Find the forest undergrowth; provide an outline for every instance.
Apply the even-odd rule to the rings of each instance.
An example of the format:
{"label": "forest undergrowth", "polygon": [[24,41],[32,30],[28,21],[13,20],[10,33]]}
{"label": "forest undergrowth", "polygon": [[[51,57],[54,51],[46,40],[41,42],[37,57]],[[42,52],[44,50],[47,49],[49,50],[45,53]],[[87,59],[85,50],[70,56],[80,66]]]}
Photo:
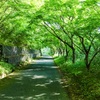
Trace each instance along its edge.
{"label": "forest undergrowth", "polygon": [[4,78],[8,75],[14,71],[15,71],[27,68],[29,63],[28,61],[24,62],[19,62],[18,65],[14,65],[3,61],[0,61],[0,79]]}
{"label": "forest undergrowth", "polygon": [[67,87],[67,90],[69,93],[71,100],[100,100],[100,61],[98,60],[99,58],[99,56],[95,58],[92,64],[91,63],[91,67],[90,71],[86,71],[88,70],[86,69],[84,61],[80,60],[77,60],[76,63],[72,64],[71,61],[66,61],[64,56],[60,56],[60,57],[55,58],[54,62],[55,60],[55,62],[60,68],[63,74],[64,79],[66,79],[66,83],[65,83]]}
{"label": "forest undergrowth", "polygon": [[1,61],[0,62],[0,79],[4,78],[5,77],[15,69],[16,68],[12,65],[8,63]]}

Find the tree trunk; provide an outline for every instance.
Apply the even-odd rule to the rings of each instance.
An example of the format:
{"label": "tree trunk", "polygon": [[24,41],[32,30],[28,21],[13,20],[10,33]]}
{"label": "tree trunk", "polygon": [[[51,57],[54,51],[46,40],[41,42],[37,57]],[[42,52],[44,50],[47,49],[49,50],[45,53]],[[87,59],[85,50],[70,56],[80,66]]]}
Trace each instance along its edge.
{"label": "tree trunk", "polygon": [[69,52],[67,48],[67,47],[66,45],[65,52],[65,57],[66,61],[68,58]]}
{"label": "tree trunk", "polygon": [[42,52],[40,48],[39,50],[40,56],[42,56]]}
{"label": "tree trunk", "polygon": [[63,48],[63,56],[65,56],[65,50]]}
{"label": "tree trunk", "polygon": [[76,59],[75,54],[75,50],[76,49],[72,48],[72,62],[75,63],[75,57]]}
{"label": "tree trunk", "polygon": [[91,58],[89,61],[89,51],[85,53],[85,62],[87,70],[89,71],[90,69],[91,64],[96,55],[100,52],[100,50],[97,50]]}
{"label": "tree trunk", "polygon": [[62,55],[62,51],[61,48],[58,48],[59,55]]}
{"label": "tree trunk", "polygon": [[88,71],[90,70],[89,57],[89,53],[87,51],[85,54],[85,64]]}
{"label": "tree trunk", "polygon": [[72,35],[71,38],[71,43],[72,55],[72,63],[75,63],[75,57],[76,59],[75,55],[76,57],[75,52],[74,43],[73,39],[74,35]]}
{"label": "tree trunk", "polygon": [[3,48],[1,44],[0,46],[0,61],[2,58],[3,52]]}

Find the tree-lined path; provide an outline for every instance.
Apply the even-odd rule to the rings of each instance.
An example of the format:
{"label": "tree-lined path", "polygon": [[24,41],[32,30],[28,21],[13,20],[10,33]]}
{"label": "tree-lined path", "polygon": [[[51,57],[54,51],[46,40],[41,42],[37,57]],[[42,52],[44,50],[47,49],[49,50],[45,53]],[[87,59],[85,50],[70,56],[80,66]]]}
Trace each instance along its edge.
{"label": "tree-lined path", "polygon": [[61,84],[62,84],[61,80],[61,76],[57,68],[54,64],[53,59],[50,57],[45,57],[40,59],[39,59],[32,63],[27,69],[16,72],[10,75],[6,78],[2,80],[0,80],[0,100],[69,100],[67,95],[64,89]]}

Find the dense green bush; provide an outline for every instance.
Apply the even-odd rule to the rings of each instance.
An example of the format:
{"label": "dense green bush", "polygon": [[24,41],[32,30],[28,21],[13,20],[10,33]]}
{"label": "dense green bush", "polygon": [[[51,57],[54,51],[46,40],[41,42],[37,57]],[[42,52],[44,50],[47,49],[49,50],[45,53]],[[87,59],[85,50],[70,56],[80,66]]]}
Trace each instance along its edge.
{"label": "dense green bush", "polygon": [[[87,71],[85,67],[84,61],[78,60],[77,59],[76,63],[72,64],[71,61],[65,61],[64,57],[59,57],[55,59],[56,64],[59,66],[63,73],[65,78],[66,78],[67,82],[68,90],[70,94],[72,100],[99,100],[100,96],[100,70],[99,68],[100,62],[96,59],[95,59],[91,66],[91,68],[90,72]],[[96,60],[98,61],[98,63],[94,63],[96,62]]]}
{"label": "dense green bush", "polygon": [[55,57],[55,59],[54,59],[56,63],[60,65],[64,63],[65,61],[66,63],[65,57],[63,56],[59,56],[61,57]]}
{"label": "dense green bush", "polygon": [[8,74],[14,70],[14,66],[13,66],[10,64],[4,62],[0,62],[0,75],[4,74]]}

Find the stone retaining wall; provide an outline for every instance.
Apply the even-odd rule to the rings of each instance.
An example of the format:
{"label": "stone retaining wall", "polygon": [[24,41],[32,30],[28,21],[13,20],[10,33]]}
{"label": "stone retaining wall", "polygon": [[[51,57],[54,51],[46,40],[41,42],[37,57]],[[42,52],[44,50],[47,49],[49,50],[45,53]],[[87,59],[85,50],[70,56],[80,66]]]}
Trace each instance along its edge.
{"label": "stone retaining wall", "polygon": [[21,62],[28,61],[31,59],[36,57],[36,55],[35,50],[31,50],[24,48],[19,48],[15,46],[14,47],[8,46],[3,46],[3,56],[2,56],[6,62],[10,63],[14,65],[15,65]]}

